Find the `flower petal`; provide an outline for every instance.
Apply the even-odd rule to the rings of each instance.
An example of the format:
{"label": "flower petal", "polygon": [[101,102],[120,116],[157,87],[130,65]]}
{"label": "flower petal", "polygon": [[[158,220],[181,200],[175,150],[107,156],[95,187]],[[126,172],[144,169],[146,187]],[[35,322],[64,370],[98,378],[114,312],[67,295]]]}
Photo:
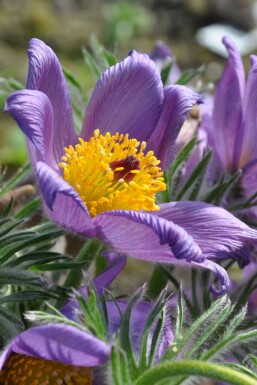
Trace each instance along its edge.
{"label": "flower petal", "polygon": [[254,159],[250,162],[243,168],[242,173],[240,180],[240,184],[241,183],[244,190],[244,196],[248,198],[257,192],[257,158],[255,159]]}
{"label": "flower petal", "polygon": [[93,282],[97,291],[99,295],[103,295],[103,289],[108,287],[124,268],[126,263],[126,257],[120,254],[114,252],[108,251],[104,253],[104,257],[106,258],[107,262],[107,266],[103,272],[96,277],[94,278]]}
{"label": "flower petal", "polygon": [[172,65],[168,76],[168,80],[167,84],[173,84],[179,79],[181,75],[181,71],[177,64],[176,59],[176,58],[173,54],[168,46],[162,41],[157,41],[153,50],[149,53],[149,57],[154,61],[156,66],[160,72],[168,63],[172,63]]}
{"label": "flower petal", "polygon": [[103,364],[108,360],[110,353],[110,346],[91,335],[74,327],[62,324],[49,324],[31,328],[23,332],[14,338],[0,359],[0,367],[1,369],[12,352],[19,354],[22,354],[71,365],[78,366],[92,367]]}
{"label": "flower petal", "polygon": [[210,288],[211,292],[215,295],[219,295],[224,294],[227,290],[230,284],[229,276],[228,275],[226,270],[221,266],[214,262],[209,260],[206,260],[201,263],[192,262],[192,265],[196,267],[196,268],[205,269],[211,270],[217,277],[220,283],[220,288],[219,288],[214,285],[213,284]]}
{"label": "flower petal", "polygon": [[238,146],[241,145],[241,152],[240,156],[239,167],[242,167],[254,158],[257,158],[256,141],[257,143],[257,111],[256,107],[257,103],[257,56],[252,55],[250,58],[251,67],[249,73],[247,83],[246,90],[243,101],[244,117],[244,124],[242,134],[238,140],[237,139]]}
{"label": "flower petal", "polygon": [[54,120],[52,106],[47,96],[40,91],[22,90],[22,91],[18,91],[12,94],[7,98],[5,111],[10,113],[26,136],[27,135],[30,154],[33,165],[35,166],[36,162],[40,160],[45,161],[50,165],[55,166],[55,161],[53,157],[51,145],[52,141],[53,123]]}
{"label": "flower petal", "polygon": [[231,214],[223,208],[217,207],[201,202],[182,201],[180,202],[171,202],[167,204],[161,204],[161,210],[155,214],[184,228],[192,237],[201,249],[205,257],[209,259],[212,258],[223,259],[230,258],[237,259],[241,267],[249,262],[249,245],[257,241],[257,231],[252,229]]}
{"label": "flower petal", "polygon": [[69,230],[85,236],[94,236],[95,230],[90,216],[86,207],[79,196],[71,186],[59,175],[48,166],[42,162],[38,162],[36,166],[36,171],[39,183],[39,186],[45,202],[45,209],[47,214],[53,221]]}
{"label": "flower petal", "polygon": [[117,210],[102,213],[93,219],[95,225],[97,230],[97,236],[112,247],[119,252],[132,257],[154,262],[167,263],[175,263],[176,259],[194,260],[200,262],[204,259],[201,250],[188,233],[181,227],[172,222],[158,216],[154,214],[138,211]]}
{"label": "flower petal", "polygon": [[154,151],[156,157],[161,160],[163,170],[171,160],[174,155],[175,151],[172,151],[175,141],[187,115],[195,104],[201,103],[201,99],[199,95],[189,88],[185,86],[173,85],[175,86],[164,87],[164,104],[162,113],[156,127],[147,144],[147,149]]}
{"label": "flower petal", "polygon": [[214,101],[213,120],[216,133],[215,137],[216,143],[215,148],[223,162],[226,169],[233,171],[237,169],[241,150],[242,132],[241,126],[242,124],[242,102],[245,80],[245,75],[243,65],[240,54],[233,42],[227,37],[223,37],[223,43],[228,51],[229,57],[225,69],[216,89]]}
{"label": "flower petal", "polygon": [[30,42],[28,51],[29,63],[29,67],[27,85],[28,89],[41,91],[47,95],[52,105],[54,114],[54,120],[53,131],[51,134],[53,138],[53,142],[48,144],[53,146],[52,150],[57,163],[59,162],[64,152],[64,146],[73,145],[77,143],[77,136],[74,129],[71,104],[67,87],[61,66],[57,57],[50,47],[38,39],[32,39]]}
{"label": "flower petal", "polygon": [[[107,266],[105,270],[101,274],[94,278],[93,283],[100,297],[103,293],[104,289],[108,287],[116,277],[123,269],[125,265],[126,261],[125,257],[116,253],[108,251],[103,254],[107,260]],[[71,298],[60,310],[63,315],[70,319],[74,319],[75,314],[74,311],[79,308],[78,302],[76,298]],[[84,283],[79,289],[78,292],[86,298],[87,298],[87,287]]]}
{"label": "flower petal", "polygon": [[148,56],[133,51],[126,59],[107,70],[98,81],[94,90],[90,101],[87,108],[85,118],[81,135],[83,139],[89,140],[95,129],[99,129],[103,135],[108,131],[112,134],[117,132],[126,134],[127,133],[132,137],[136,138],[140,141],[148,139],[154,129],[160,115],[163,101],[163,88],[160,76],[154,64]]}

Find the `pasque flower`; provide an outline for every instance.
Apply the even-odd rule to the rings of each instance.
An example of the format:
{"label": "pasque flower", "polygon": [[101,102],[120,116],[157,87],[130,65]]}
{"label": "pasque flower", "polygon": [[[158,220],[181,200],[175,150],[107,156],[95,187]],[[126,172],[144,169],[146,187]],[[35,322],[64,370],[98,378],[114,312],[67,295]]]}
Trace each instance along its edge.
{"label": "pasque flower", "polygon": [[162,171],[171,161],[174,142],[183,123],[192,106],[200,102],[200,97],[190,88],[178,85],[163,87],[158,70],[148,56],[133,51],[126,59],[108,69],[98,81],[87,107],[79,139],[74,129],[70,100],[60,64],[54,52],[40,40],[32,39],[29,49],[29,68],[27,89],[13,93],[8,97],[6,110],[13,116],[28,139],[29,152],[43,198],[46,213],[56,223],[79,234],[89,237],[97,237],[112,249],[131,257],[161,263],[208,268],[218,274],[223,290],[228,284],[228,277],[225,271],[210,259],[237,258],[243,266],[248,260],[250,244],[257,239],[257,233],[223,209],[199,202],[173,202],[157,205],[155,198],[157,192],[165,189]]}
{"label": "pasque flower", "polygon": [[171,63],[171,68],[169,74],[167,83],[169,84],[173,84],[179,79],[181,75],[181,71],[178,65],[177,64],[176,59],[169,47],[162,41],[157,41],[153,49],[149,54],[149,57],[154,61],[157,68],[160,72],[166,66],[170,63]]}
{"label": "pasque flower", "polygon": [[[16,336],[6,348],[0,359],[0,382],[4,385],[49,385],[57,385],[61,384],[72,385],[88,385],[105,383],[102,376],[97,373],[97,368],[109,360],[111,352],[111,345],[93,336],[81,328],[66,324],[51,323],[30,328]],[[140,349],[143,330],[153,306],[152,302],[140,301],[132,309],[129,332],[133,353],[138,358]],[[109,254],[107,269],[99,276],[94,279],[95,287],[100,296],[105,287],[109,285],[124,265],[124,257]],[[108,332],[110,339],[120,326],[121,316],[127,307],[127,301],[106,301],[108,316]],[[167,316],[155,354],[155,363],[164,355],[173,339],[173,335],[169,318]],[[61,311],[68,319],[74,319],[79,307],[76,299],[71,299]],[[149,348],[155,330],[156,324],[151,328],[149,336]],[[86,285],[80,292],[86,291]]]}
{"label": "pasque flower", "polygon": [[[256,107],[257,103],[257,56],[253,55],[250,56],[250,68],[247,81],[245,79],[245,72],[241,56],[236,46],[230,38],[224,37],[222,41],[228,53],[228,59],[222,75],[217,85],[213,100],[210,100],[206,107],[201,108],[202,122],[200,127],[206,134],[208,138],[208,144],[215,149],[214,153],[216,165],[216,172],[221,173],[225,171],[233,173],[242,168],[242,174],[240,180],[241,189],[240,194],[245,197],[249,197],[257,191],[257,151],[256,147],[257,133],[257,111]],[[250,210],[256,211],[256,207]]]}

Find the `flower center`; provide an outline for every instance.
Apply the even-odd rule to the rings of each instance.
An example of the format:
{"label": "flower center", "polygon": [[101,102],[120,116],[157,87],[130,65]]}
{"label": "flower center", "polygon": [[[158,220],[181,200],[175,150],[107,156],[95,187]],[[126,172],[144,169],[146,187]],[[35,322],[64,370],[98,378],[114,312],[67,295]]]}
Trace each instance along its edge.
{"label": "flower center", "polygon": [[5,364],[0,374],[0,383],[4,385],[42,385],[44,384],[59,385],[63,384],[68,385],[92,385],[93,377],[93,369],[91,368],[80,367],[59,363],[60,362],[46,360],[39,358],[20,354],[12,353],[10,357]]}
{"label": "flower center", "polygon": [[65,148],[65,156],[62,157],[62,161],[58,166],[63,169],[63,178],[76,190],[87,207],[92,217],[102,212],[106,211],[119,209],[138,210],[144,209],[150,211],[159,209],[155,202],[155,196],[157,192],[166,190],[166,186],[164,182],[163,173],[158,166],[160,162],[154,155],[153,151],[145,152],[146,142],[138,142],[137,139],[129,139],[128,133],[125,135],[117,133],[113,136],[108,132],[104,135],[100,134],[99,130],[95,130],[92,138],[87,142],[79,138],[80,143],[73,147]]}

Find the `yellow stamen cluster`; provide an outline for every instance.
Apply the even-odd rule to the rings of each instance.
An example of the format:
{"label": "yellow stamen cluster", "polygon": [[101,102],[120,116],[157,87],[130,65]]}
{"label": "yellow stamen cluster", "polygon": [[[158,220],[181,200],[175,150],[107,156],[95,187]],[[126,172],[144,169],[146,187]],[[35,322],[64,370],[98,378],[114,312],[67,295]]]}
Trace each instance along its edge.
{"label": "yellow stamen cluster", "polygon": [[5,364],[0,374],[0,383],[4,385],[58,385],[62,384],[69,385],[92,385],[93,379],[93,369],[91,368],[78,367],[57,362],[29,356],[12,353],[12,354]]}
{"label": "yellow stamen cluster", "polygon": [[153,151],[149,151],[145,154],[146,143],[137,141],[137,139],[129,139],[128,133],[125,135],[117,133],[113,136],[108,132],[104,135],[100,134],[99,130],[95,130],[92,138],[87,142],[79,138],[80,143],[73,147],[65,148],[65,156],[62,157],[62,161],[59,165],[63,170],[63,178],[76,190],[87,207],[92,217],[102,212],[112,210],[119,209],[140,210],[142,209],[151,211],[160,209],[155,202],[155,196],[157,192],[166,190],[166,187],[161,170],[158,166],[160,162],[154,155]]}

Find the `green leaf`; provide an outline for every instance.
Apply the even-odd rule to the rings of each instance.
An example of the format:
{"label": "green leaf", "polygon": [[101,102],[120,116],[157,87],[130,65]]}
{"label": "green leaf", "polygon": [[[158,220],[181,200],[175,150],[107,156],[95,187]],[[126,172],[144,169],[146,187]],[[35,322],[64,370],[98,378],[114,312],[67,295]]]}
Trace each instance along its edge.
{"label": "green leaf", "polygon": [[7,181],[1,189],[0,192],[0,197],[1,197],[6,193],[10,191],[15,187],[22,181],[24,180],[31,170],[31,168],[30,163],[27,163],[23,165],[12,178]]}
{"label": "green leaf", "polygon": [[[10,218],[9,217],[6,221],[6,224],[3,223],[2,228],[0,232],[0,238],[4,236],[10,232],[17,227],[21,225],[24,221],[22,220],[17,220],[15,221]],[[1,246],[2,248],[2,243]]]}
{"label": "green leaf", "polygon": [[131,343],[130,336],[130,322],[132,310],[136,303],[143,298],[145,290],[145,284],[144,286],[140,288],[137,290],[129,301],[127,305],[126,309],[121,320],[120,331],[120,335],[121,347],[126,353],[132,373],[138,372],[137,371],[137,367],[134,354]]}
{"label": "green leaf", "polygon": [[164,308],[161,312],[160,317],[155,328],[151,341],[151,344],[149,356],[149,361],[148,366],[151,367],[155,364],[154,363],[158,346],[162,333],[163,330],[165,326],[166,318],[166,312]]}
{"label": "green leaf", "polygon": [[30,202],[20,209],[14,216],[15,219],[23,219],[31,216],[36,212],[37,212],[41,205],[41,200],[38,198],[36,198]]}
{"label": "green leaf", "polygon": [[169,61],[164,67],[163,69],[162,67],[161,74],[161,79],[164,86],[167,85],[169,79],[169,75],[172,68],[173,63],[171,62],[173,61]]}
{"label": "green leaf", "polygon": [[199,191],[202,182],[212,155],[212,151],[208,150],[204,156],[203,157],[203,158],[195,168],[177,195],[175,199],[177,202],[177,200],[181,200],[187,191],[190,190],[192,191],[192,188],[194,185],[197,186],[197,191]]}
{"label": "green leaf", "polygon": [[37,265],[35,267],[35,265],[30,268],[30,271],[54,271],[70,269],[75,269],[81,268],[84,266],[84,262],[62,262],[60,263],[43,264]]}
{"label": "green leaf", "polygon": [[15,253],[24,249],[35,245],[39,246],[40,245],[45,241],[50,242],[48,241],[52,239],[63,234],[63,231],[53,231],[48,233],[40,235],[36,235],[36,236],[30,239],[26,239],[25,241],[16,241],[0,249],[0,264],[2,264],[12,257]]}
{"label": "green leaf", "polygon": [[196,69],[190,69],[182,73],[181,77],[177,80],[176,84],[183,85],[187,84],[192,80],[200,75],[202,75],[205,69],[205,65],[203,65]]}
{"label": "green leaf", "polygon": [[158,365],[154,368],[149,369],[145,372],[135,381],[135,385],[156,385],[165,380],[165,384],[169,385],[174,384],[174,377],[183,376],[194,376],[212,379],[233,385],[257,385],[257,381],[248,375],[237,370],[218,364],[209,362],[194,360],[181,360],[179,361],[171,362]]}
{"label": "green leaf", "polygon": [[[199,334],[202,335],[202,338],[209,337],[212,332],[212,327],[214,328],[213,322],[221,315],[224,310],[227,316],[227,310],[229,307],[228,300],[226,296],[225,296],[220,299],[215,301],[207,311],[206,311],[198,318],[185,331],[179,335],[175,335],[174,343],[168,350],[162,360],[169,360],[174,359],[177,355],[182,353],[182,351],[187,351],[189,355],[192,348],[193,350],[196,343],[199,344]],[[181,310],[178,309],[177,312]],[[207,334],[204,332],[207,331]],[[179,327],[181,328],[181,324]]]}
{"label": "green leaf", "polygon": [[82,48],[83,57],[85,61],[85,62],[91,70],[93,74],[94,74],[96,78],[100,78],[102,72],[97,63],[93,57],[86,48]]}
{"label": "green leaf", "polygon": [[13,267],[22,265],[22,268],[27,268],[31,266],[46,263],[52,262],[57,260],[70,259],[70,257],[65,255],[54,252],[46,251],[33,251],[35,252],[28,253],[18,257],[14,260],[10,262],[7,266]]}
{"label": "green leaf", "polygon": [[66,68],[62,68],[64,74],[66,79],[67,79],[67,81],[71,83],[81,94],[82,92],[82,87],[80,83],[70,71]]}
{"label": "green leaf", "polygon": [[98,240],[94,238],[93,238],[89,240],[88,240],[82,248],[76,257],[75,261],[81,263],[81,267],[79,269],[73,270],[70,272],[65,281],[64,286],[67,287],[73,287],[78,289],[80,287],[83,276],[83,273],[82,268],[87,269],[92,261],[93,260],[95,259],[96,255],[98,255],[102,248],[102,243]]}
{"label": "green leaf", "polygon": [[149,334],[153,325],[158,319],[164,308],[166,304],[167,299],[166,298],[167,289],[164,289],[159,296],[159,297],[155,302],[149,314],[145,324],[142,336],[141,344],[139,361],[139,365],[138,366],[140,371],[142,372],[146,369],[149,364],[147,354],[147,350],[148,344]]}
{"label": "green leaf", "polygon": [[119,349],[119,350],[115,347],[112,348],[111,356],[111,360],[112,374],[114,382],[114,385],[131,385],[132,383],[130,377],[128,368],[129,366],[127,361],[126,356],[123,351]]}
{"label": "green leaf", "polygon": [[0,217],[3,218],[7,217],[9,215],[13,205],[13,197],[11,197],[9,201],[0,214]]}
{"label": "green leaf", "polygon": [[175,159],[172,164],[170,168],[170,169],[165,170],[164,175],[166,186],[166,190],[163,194],[164,199],[162,200],[165,202],[170,202],[171,198],[171,188],[173,188],[172,184],[172,180],[175,173],[179,168],[182,168],[186,161],[189,157],[193,150],[196,144],[197,139],[193,138],[181,151]]}
{"label": "green leaf", "polygon": [[102,72],[106,70],[111,66],[117,63],[117,60],[113,54],[108,51],[102,46],[97,38],[93,33],[90,38],[90,45],[95,58],[98,64],[100,65]]}
{"label": "green leaf", "polygon": [[57,299],[59,297],[55,294],[50,292],[41,291],[37,291],[33,290],[34,291],[25,291],[19,292],[2,297],[2,299],[0,296],[0,304],[6,303],[9,302],[15,302],[19,301],[20,302],[27,301],[44,300],[51,298]]}
{"label": "green leaf", "polygon": [[202,196],[201,195],[201,200],[206,202],[209,203],[217,204],[218,206],[225,194],[227,194],[233,187],[237,182],[241,175],[241,170],[238,170],[234,175],[227,180],[226,181],[222,181],[213,187]]}
{"label": "green leaf", "polygon": [[0,270],[0,284],[1,286],[9,284],[16,285],[26,285],[41,286],[45,285],[45,279],[35,274],[16,268],[2,267]]}

